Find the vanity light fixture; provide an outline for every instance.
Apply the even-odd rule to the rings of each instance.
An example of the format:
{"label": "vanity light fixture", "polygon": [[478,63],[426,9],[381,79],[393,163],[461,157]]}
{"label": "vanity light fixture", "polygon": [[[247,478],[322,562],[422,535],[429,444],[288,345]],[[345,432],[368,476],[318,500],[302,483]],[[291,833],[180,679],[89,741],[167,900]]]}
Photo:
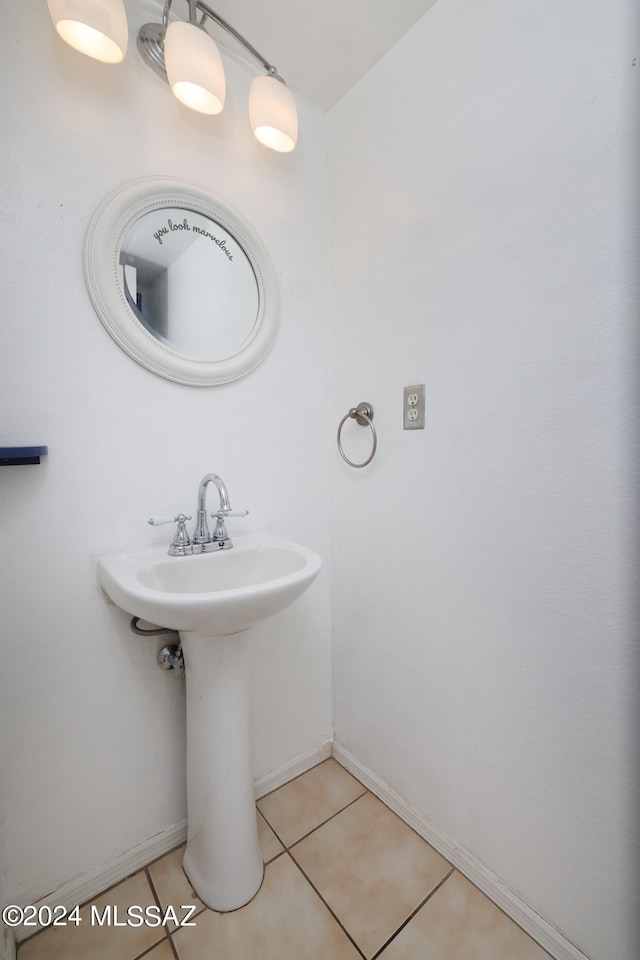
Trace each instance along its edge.
{"label": "vanity light fixture", "polygon": [[[138,32],[137,44],[141,57],[161,79],[168,81],[176,97],[189,108],[207,114],[217,114],[223,110],[225,98],[225,81],[223,64],[217,45],[205,28],[206,21],[211,20],[234,38],[262,67],[267,74],[255,77],[251,85],[249,99],[249,117],[254,134],[260,142],[278,152],[291,152],[295,147],[299,130],[294,97],[275,67],[231,25],[201,0],[187,0],[190,19],[168,21],[173,0],[165,0],[161,23],[145,23]],[[59,35],[74,48],[87,55],[107,63],[117,63],[123,60],[127,50],[128,28],[123,0],[47,0],[52,19]]]}

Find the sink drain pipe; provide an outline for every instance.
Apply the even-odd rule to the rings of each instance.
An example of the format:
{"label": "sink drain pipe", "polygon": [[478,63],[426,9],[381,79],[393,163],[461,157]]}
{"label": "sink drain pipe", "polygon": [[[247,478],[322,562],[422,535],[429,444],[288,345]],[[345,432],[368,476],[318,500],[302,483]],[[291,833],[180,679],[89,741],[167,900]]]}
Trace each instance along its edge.
{"label": "sink drain pipe", "polygon": [[159,651],[157,658],[157,662],[162,669],[175,669],[178,673],[182,673],[184,669],[184,662],[181,644],[178,631],[172,630],[168,628],[154,627],[148,629],[140,628],[139,623],[141,618],[134,616],[130,622],[130,628],[137,636],[161,636],[170,635],[177,639],[177,643],[168,644]]}

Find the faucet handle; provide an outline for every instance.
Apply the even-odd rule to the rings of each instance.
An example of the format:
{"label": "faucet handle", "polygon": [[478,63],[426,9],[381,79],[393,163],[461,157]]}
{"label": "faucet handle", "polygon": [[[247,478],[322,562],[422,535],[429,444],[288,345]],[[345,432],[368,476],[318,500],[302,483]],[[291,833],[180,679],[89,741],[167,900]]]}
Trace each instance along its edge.
{"label": "faucet handle", "polygon": [[151,518],[147,521],[148,524],[157,526],[175,522],[180,523],[191,519],[191,515],[177,514],[179,515],[167,517]]}
{"label": "faucet handle", "polygon": [[191,516],[181,513],[173,517],[150,518],[147,522],[151,525],[161,525],[176,522],[177,526],[174,537],[169,547],[168,552],[169,556],[182,556],[191,555],[193,551],[192,544],[186,529],[186,521],[191,519]]}
{"label": "faucet handle", "polygon": [[229,508],[221,507],[219,510],[211,514],[212,518],[216,519],[216,524],[214,532],[210,540],[221,548],[233,546],[225,526],[225,520],[229,517],[244,517],[248,515],[249,510],[234,511]]}

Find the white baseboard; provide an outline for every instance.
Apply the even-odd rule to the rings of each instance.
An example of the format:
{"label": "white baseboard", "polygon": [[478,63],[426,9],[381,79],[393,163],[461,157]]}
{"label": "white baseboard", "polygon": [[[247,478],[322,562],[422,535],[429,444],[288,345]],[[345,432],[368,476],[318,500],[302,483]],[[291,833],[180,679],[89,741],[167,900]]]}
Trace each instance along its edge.
{"label": "white baseboard", "polygon": [[[37,906],[53,906],[61,904],[72,910],[75,905],[85,903],[139,870],[185,841],[187,836],[187,823],[185,819],[150,838],[105,864],[60,886],[51,894],[36,902]],[[39,928],[15,928],[15,938],[18,943],[36,933]]]}
{"label": "white baseboard", "polygon": [[16,942],[13,931],[2,924],[0,924],[0,960],[16,960]]}
{"label": "white baseboard", "polygon": [[333,755],[333,741],[327,741],[319,747],[310,750],[281,766],[263,777],[256,780],[254,784],[256,798],[257,800],[300,775]]}
{"label": "white baseboard", "polygon": [[585,954],[569,941],[557,929],[528,906],[496,876],[450,838],[442,833],[425,817],[371,771],[365,767],[342,746],[333,742],[333,756],[342,765],[465,876],[556,960],[588,960]]}

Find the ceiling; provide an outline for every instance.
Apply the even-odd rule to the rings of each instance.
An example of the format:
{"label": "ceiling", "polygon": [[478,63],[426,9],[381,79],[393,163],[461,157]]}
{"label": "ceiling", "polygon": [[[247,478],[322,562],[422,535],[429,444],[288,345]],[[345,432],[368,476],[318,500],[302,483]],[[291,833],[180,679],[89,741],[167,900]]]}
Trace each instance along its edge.
{"label": "ceiling", "polygon": [[[332,107],[437,0],[206,0],[207,5],[238,30],[280,73],[294,92],[325,111]],[[125,0],[130,27],[136,31],[143,22],[160,22],[164,0]],[[211,22],[208,29],[220,44],[238,51],[243,49]],[[187,0],[174,0],[171,15],[186,19],[188,14]]]}

